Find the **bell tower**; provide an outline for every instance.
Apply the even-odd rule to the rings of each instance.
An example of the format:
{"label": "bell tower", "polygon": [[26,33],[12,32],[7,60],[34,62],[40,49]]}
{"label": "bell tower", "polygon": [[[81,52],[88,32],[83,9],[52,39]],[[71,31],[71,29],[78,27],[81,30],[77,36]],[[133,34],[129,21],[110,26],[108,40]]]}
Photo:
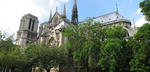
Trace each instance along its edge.
{"label": "bell tower", "polygon": [[25,48],[29,45],[33,43],[37,42],[37,34],[38,24],[39,22],[37,17],[31,14],[27,14],[23,16],[21,20],[19,29],[17,33],[17,39],[16,44],[21,46],[21,48]]}

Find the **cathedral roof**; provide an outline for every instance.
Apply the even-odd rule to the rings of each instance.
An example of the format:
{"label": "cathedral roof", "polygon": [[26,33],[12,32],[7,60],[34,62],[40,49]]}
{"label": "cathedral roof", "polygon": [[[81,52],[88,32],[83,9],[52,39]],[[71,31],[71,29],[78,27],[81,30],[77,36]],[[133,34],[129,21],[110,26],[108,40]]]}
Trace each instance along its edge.
{"label": "cathedral roof", "polygon": [[[93,20],[93,22],[98,22],[104,24],[109,24],[115,22],[125,21],[126,22],[131,22],[129,20],[124,17],[125,16],[120,15],[118,11],[114,11],[114,12],[106,14],[101,16],[95,17],[91,19],[88,20]],[[83,22],[85,22],[84,20]]]}

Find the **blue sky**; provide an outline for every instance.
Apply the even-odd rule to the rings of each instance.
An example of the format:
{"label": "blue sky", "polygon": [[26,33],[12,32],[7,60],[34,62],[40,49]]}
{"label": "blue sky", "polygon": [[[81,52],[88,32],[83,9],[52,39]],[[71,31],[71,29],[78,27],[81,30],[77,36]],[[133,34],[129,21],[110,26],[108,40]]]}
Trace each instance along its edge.
{"label": "blue sky", "polygon": [[[86,19],[87,17],[91,17],[90,18],[99,16],[112,12],[116,10],[116,4],[118,5],[119,13],[128,19],[130,19],[132,22],[134,18],[135,22],[136,21],[142,17],[143,16],[142,13],[138,14],[136,14],[136,13],[139,8],[139,3],[144,0],[77,0],[78,6],[79,16],[79,20],[82,21]],[[67,12],[69,14],[67,14],[70,20],[71,12],[70,8],[71,10],[72,8],[73,0],[67,3],[67,9],[68,7]]]}
{"label": "blue sky", "polygon": [[[0,11],[1,9],[0,18],[0,30],[3,31],[8,32],[12,34],[16,34],[19,29],[20,21],[20,20],[24,14],[30,13],[38,17],[40,23],[47,21],[48,21],[50,12],[50,8],[53,12],[53,15],[56,9],[56,5],[57,6],[60,13],[62,13],[64,5],[65,4],[66,4],[67,14],[68,19],[71,19],[72,10],[73,4],[73,0],[0,0]],[[91,17],[90,18],[99,16],[112,12],[116,10],[116,4],[118,4],[119,13],[128,19],[132,22],[133,22],[133,18],[134,19],[136,26],[141,26],[145,21],[144,17],[141,12],[140,14],[139,3],[144,0],[77,0],[78,9],[79,21],[82,21],[87,19],[87,17]]]}

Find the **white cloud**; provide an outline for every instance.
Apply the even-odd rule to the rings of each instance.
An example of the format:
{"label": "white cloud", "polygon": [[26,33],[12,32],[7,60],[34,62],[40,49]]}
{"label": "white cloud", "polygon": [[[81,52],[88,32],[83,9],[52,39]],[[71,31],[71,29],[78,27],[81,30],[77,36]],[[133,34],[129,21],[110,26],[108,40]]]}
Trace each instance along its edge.
{"label": "white cloud", "polygon": [[140,7],[136,12],[136,14],[140,14],[142,9]]}
{"label": "white cloud", "polygon": [[56,6],[61,6],[61,4],[70,1],[68,0],[38,0],[38,3],[37,0],[0,0],[0,30],[3,31],[8,32],[12,34],[15,33],[16,35],[18,28],[19,30],[20,21],[21,17],[26,14],[29,13],[30,13],[38,17],[40,21],[41,20],[42,20],[43,17],[48,17],[49,15],[49,11],[50,9],[54,10]]}
{"label": "white cloud", "polygon": [[[137,27],[141,27],[143,24],[147,23],[146,18],[145,20],[145,16],[142,15],[142,17],[135,22],[135,26]],[[141,11],[143,9],[139,8],[136,12],[135,14],[137,15],[135,16],[140,15],[141,15]]]}
{"label": "white cloud", "polygon": [[69,0],[59,0],[62,2],[69,2]]}
{"label": "white cloud", "polygon": [[135,23],[136,27],[139,27],[148,22],[146,21],[144,15],[143,17],[136,21]]}

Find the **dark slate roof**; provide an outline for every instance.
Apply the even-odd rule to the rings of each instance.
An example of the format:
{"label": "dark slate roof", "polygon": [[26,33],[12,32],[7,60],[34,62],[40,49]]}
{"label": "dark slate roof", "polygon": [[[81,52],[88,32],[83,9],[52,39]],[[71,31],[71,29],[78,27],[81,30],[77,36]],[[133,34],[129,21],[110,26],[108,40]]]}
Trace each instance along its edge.
{"label": "dark slate roof", "polygon": [[[125,21],[126,22],[130,22],[130,20],[126,19],[124,16],[120,15],[118,11],[113,11],[115,12],[110,13],[100,16],[89,19],[89,20],[93,20],[93,22],[98,22],[103,24],[107,24],[115,22]],[[87,21],[82,21],[84,22],[88,21],[86,20]]]}

